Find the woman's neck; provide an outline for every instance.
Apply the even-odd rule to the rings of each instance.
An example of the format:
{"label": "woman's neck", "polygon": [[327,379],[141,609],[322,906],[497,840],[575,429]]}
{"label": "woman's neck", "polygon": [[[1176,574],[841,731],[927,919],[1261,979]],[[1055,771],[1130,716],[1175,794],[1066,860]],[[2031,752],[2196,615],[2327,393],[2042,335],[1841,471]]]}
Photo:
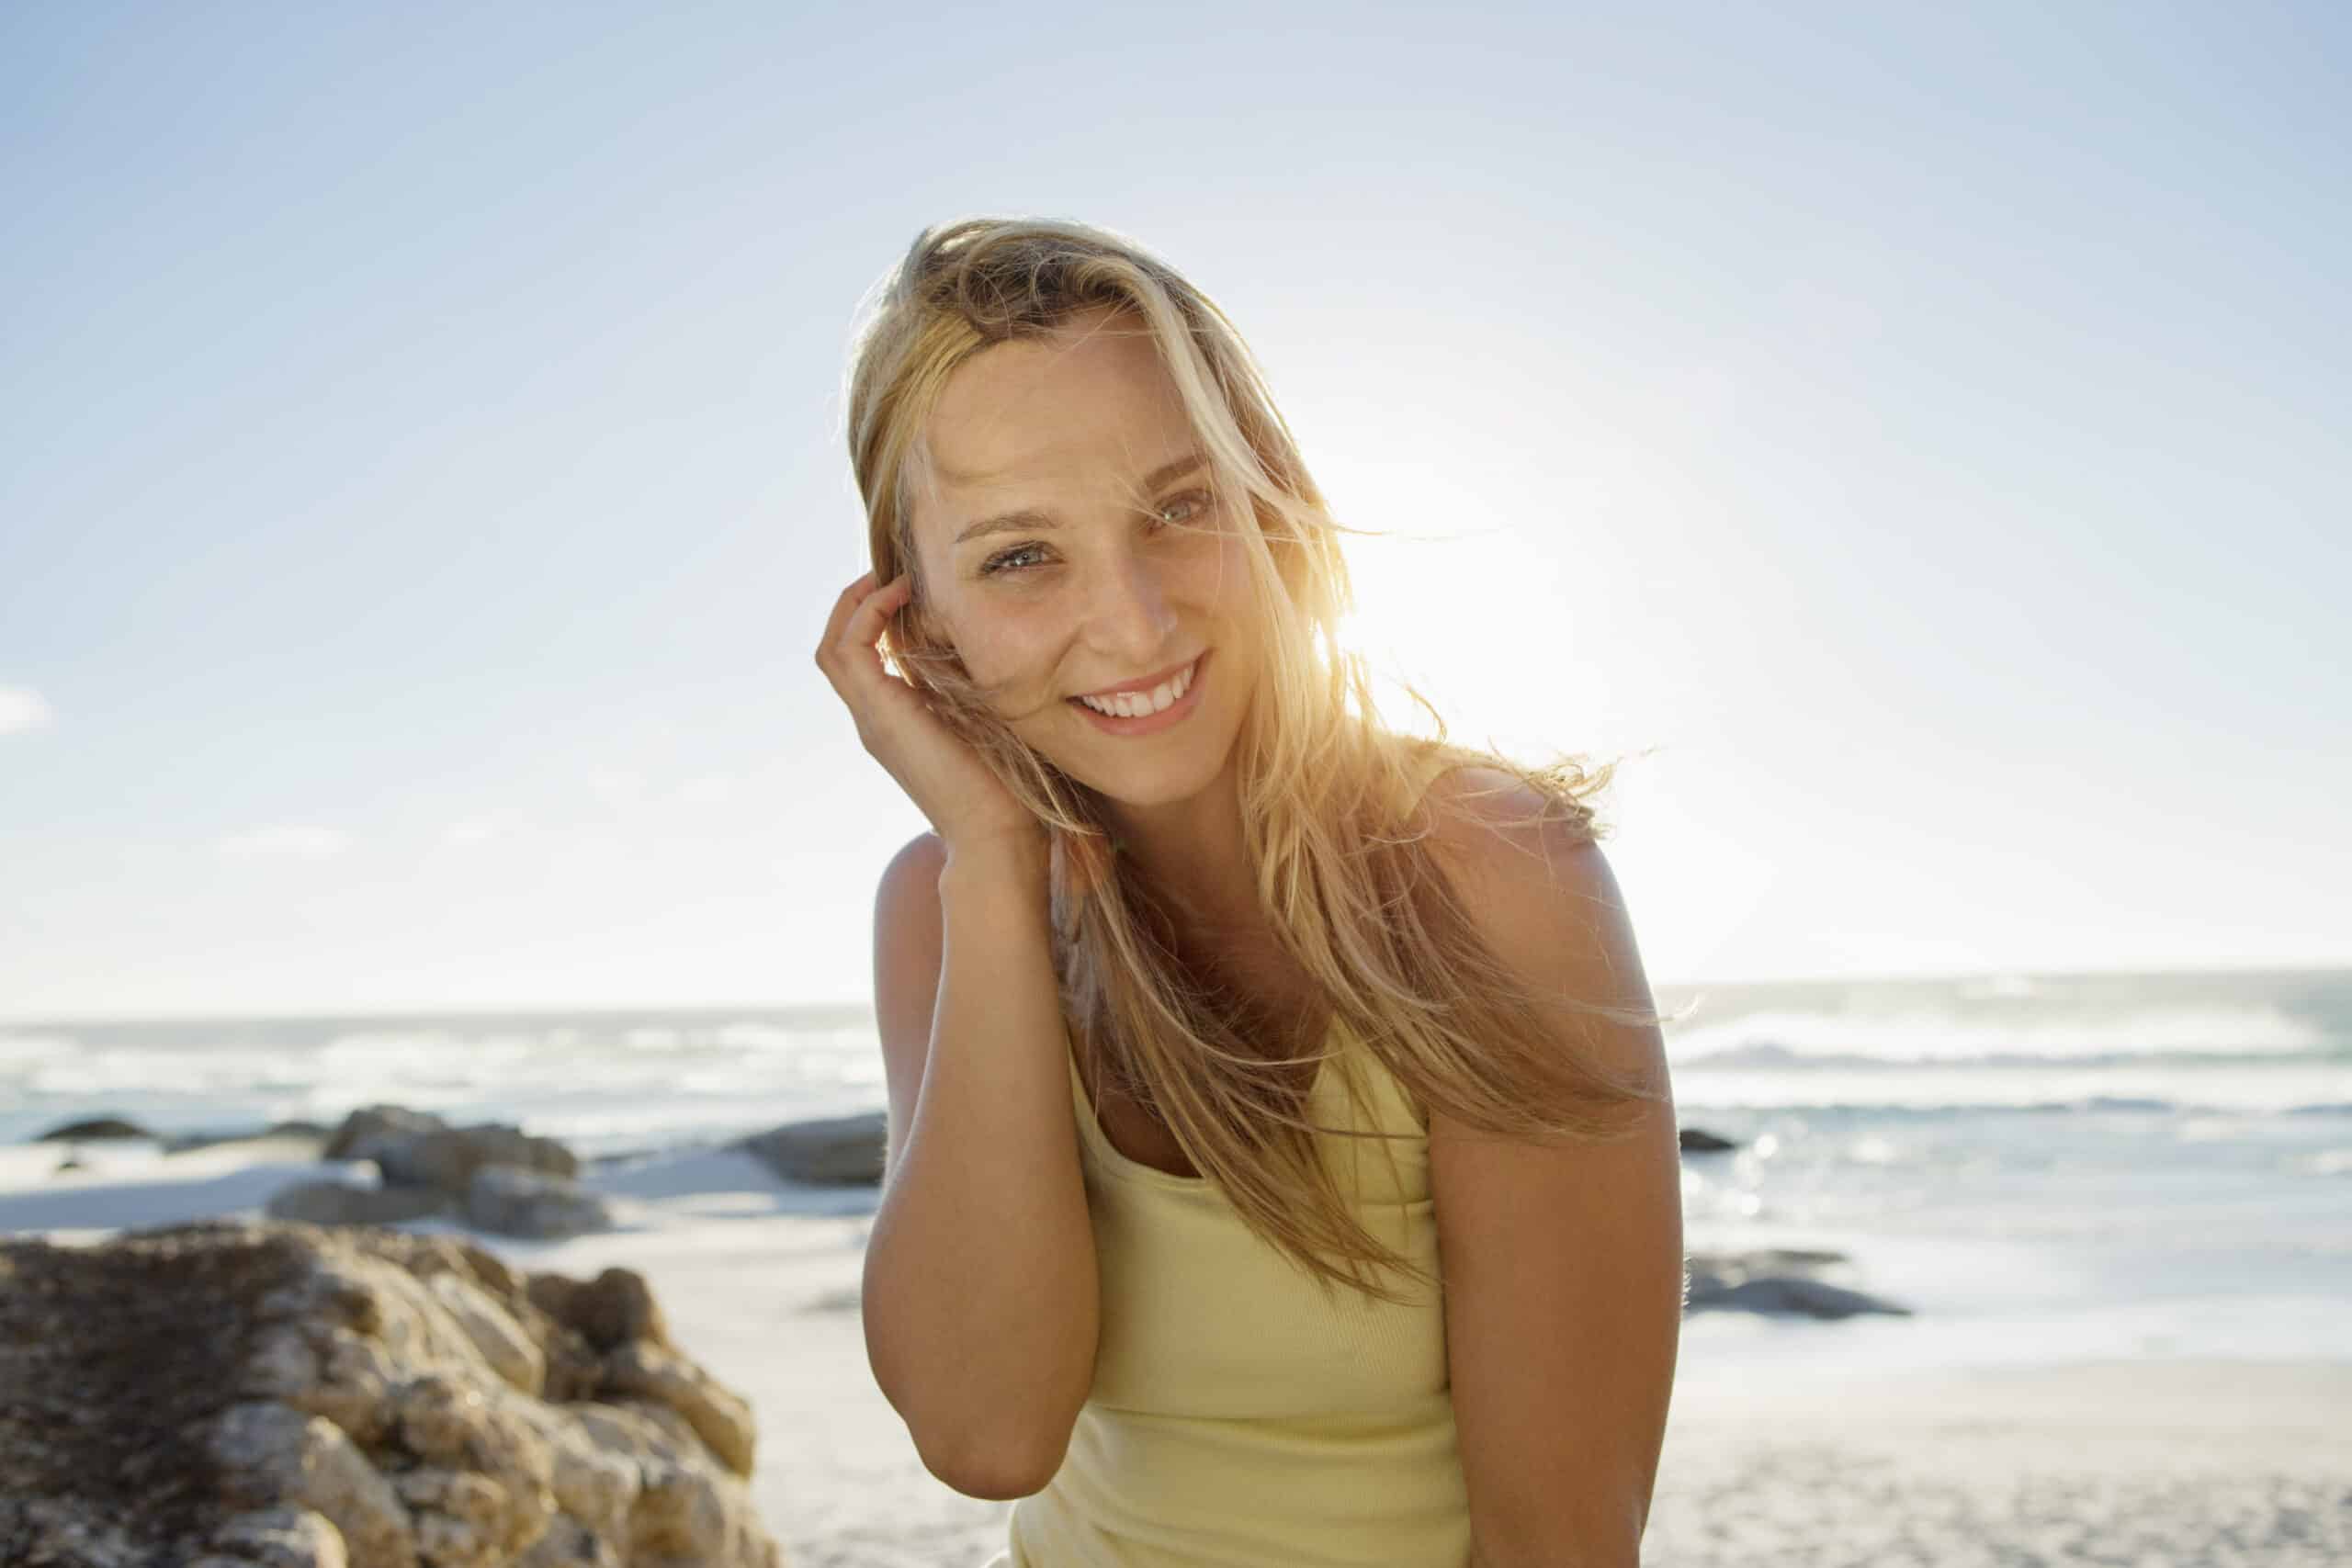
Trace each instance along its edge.
{"label": "woman's neck", "polygon": [[1106,810],[1121,858],[1186,929],[1204,938],[1252,936],[1263,926],[1256,882],[1245,843],[1237,776],[1230,763],[1195,796],[1142,808],[1106,799]]}

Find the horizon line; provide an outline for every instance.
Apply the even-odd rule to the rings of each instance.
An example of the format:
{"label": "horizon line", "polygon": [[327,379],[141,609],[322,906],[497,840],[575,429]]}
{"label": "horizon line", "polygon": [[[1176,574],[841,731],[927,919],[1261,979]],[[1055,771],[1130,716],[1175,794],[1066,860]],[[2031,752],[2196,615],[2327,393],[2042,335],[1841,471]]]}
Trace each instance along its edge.
{"label": "horizon line", "polygon": [[[115,1024],[352,1022],[388,1020],[540,1017],[873,1011],[873,998],[869,996],[792,1001],[483,1004],[442,1004],[340,1010],[198,1012],[167,1011],[106,1015],[0,1016],[0,1030]],[[2267,963],[2233,965],[2042,969],[1999,967],[1976,970],[1822,974],[1698,979],[1652,979],[1651,991],[1832,986],[1924,984],[1963,981],[2037,981],[2275,976],[2352,973],[2352,957],[2313,962]]]}

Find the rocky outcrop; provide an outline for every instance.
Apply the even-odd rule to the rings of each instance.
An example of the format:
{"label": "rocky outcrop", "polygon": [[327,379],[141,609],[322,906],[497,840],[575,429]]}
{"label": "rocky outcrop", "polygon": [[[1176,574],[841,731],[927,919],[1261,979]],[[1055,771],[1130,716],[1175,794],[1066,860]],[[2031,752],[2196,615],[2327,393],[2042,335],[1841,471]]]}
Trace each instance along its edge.
{"label": "rocky outcrop", "polygon": [[746,1488],[756,1441],[749,1407],[668,1339],[662,1316],[640,1276],[611,1269],[593,1281],[518,1272],[490,1253],[449,1236],[219,1222],[126,1235],[94,1247],[0,1241],[0,1561],[77,1568],[782,1568],[782,1554],[756,1520]]}
{"label": "rocky outcrop", "polygon": [[1844,1253],[1789,1249],[1760,1249],[1747,1253],[1689,1254],[1685,1311],[1736,1310],[1828,1319],[1870,1313],[1910,1316],[1912,1310],[1826,1280],[1822,1273],[1849,1262]]}
{"label": "rocky outcrop", "polygon": [[513,1125],[492,1123],[453,1126],[435,1115],[379,1104],[352,1112],[326,1141],[322,1159],[374,1162],[382,1185],[374,1189],[329,1181],[306,1183],[281,1190],[267,1204],[271,1216],[322,1224],[380,1224],[446,1214],[481,1231],[532,1239],[548,1239],[610,1228],[612,1221],[603,1198],[573,1181],[581,1164],[571,1151],[555,1140],[526,1134]]}
{"label": "rocky outcrop", "polygon": [[466,1192],[475,1170],[483,1165],[504,1165],[568,1179],[577,1176],[580,1163],[571,1151],[556,1140],[526,1134],[513,1125],[490,1122],[454,1127],[436,1115],[380,1104],[352,1112],[330,1138],[322,1157],[331,1160],[373,1160],[388,1186],[430,1186],[456,1195]]}
{"label": "rocky outcrop", "polygon": [[786,1180],[817,1185],[878,1185],[884,1173],[887,1112],[874,1111],[842,1117],[788,1123],[739,1141],[735,1145],[761,1159]]}
{"label": "rocky outcrop", "polygon": [[1738,1146],[1735,1142],[1700,1128],[1683,1126],[1679,1133],[1679,1145],[1681,1153],[1715,1153],[1730,1151]]}

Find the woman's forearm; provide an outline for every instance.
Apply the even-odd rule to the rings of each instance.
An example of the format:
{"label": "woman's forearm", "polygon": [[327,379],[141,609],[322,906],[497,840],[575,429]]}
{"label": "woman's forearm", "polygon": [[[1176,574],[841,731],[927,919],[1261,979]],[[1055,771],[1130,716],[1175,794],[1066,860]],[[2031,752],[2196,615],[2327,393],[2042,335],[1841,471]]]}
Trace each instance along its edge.
{"label": "woman's forearm", "polygon": [[887,1179],[865,1258],[862,1309],[869,1359],[881,1390],[907,1422],[928,1467],[956,1489],[984,1498],[1021,1496],[1041,1488],[1057,1468],[1091,1380],[1098,1330],[1097,1258],[1085,1196],[1069,1076],[1069,1041],[1051,959],[1046,864],[1040,846],[991,844],[959,852],[952,845],[938,881],[944,923],[940,984],[920,1096]]}

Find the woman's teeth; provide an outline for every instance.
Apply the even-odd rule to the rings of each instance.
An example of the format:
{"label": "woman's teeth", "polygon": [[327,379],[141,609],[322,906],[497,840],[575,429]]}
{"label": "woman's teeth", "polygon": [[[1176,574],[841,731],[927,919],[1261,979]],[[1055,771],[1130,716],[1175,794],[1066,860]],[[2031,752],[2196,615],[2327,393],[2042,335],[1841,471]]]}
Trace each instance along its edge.
{"label": "woman's teeth", "polygon": [[1133,717],[1164,710],[1183,695],[1196,671],[1196,660],[1169,682],[1163,682],[1148,694],[1139,693],[1120,694],[1111,698],[1099,698],[1081,695],[1076,700],[1107,716]]}

